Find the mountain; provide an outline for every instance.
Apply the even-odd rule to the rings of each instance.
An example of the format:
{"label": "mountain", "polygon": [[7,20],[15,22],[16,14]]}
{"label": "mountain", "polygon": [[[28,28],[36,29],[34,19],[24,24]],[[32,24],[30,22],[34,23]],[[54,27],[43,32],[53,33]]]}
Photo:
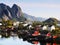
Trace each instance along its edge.
{"label": "mountain", "polygon": [[25,13],[23,13],[24,17],[28,20],[33,21],[44,21],[45,19],[46,18],[38,17],[32,16]]}
{"label": "mountain", "polygon": [[50,18],[44,21],[43,22],[47,24],[56,24],[60,23],[60,21],[55,18]]}
{"label": "mountain", "polygon": [[13,8],[11,8],[8,6],[2,3],[0,5],[0,19],[8,20],[12,20],[25,21],[27,19],[22,16],[22,11],[20,7],[15,4],[11,7]]}
{"label": "mountain", "polygon": [[0,18],[3,19],[4,18],[5,19],[9,19],[10,18],[9,14],[10,16],[9,12],[10,13],[8,10],[6,5],[2,3],[0,5]]}
{"label": "mountain", "polygon": [[7,6],[6,4],[0,3],[0,21],[2,19],[7,20],[11,20],[24,21],[28,20],[31,21],[43,21],[44,19],[45,18],[31,16],[27,14],[22,12],[22,10],[19,6],[15,4],[11,7]]}

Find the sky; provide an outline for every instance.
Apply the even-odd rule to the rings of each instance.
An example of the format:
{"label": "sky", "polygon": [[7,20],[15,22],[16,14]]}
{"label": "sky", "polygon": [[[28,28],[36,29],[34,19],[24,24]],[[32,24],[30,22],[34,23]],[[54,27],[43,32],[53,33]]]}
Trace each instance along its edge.
{"label": "sky", "polygon": [[60,0],[0,0],[0,3],[3,3],[10,6],[11,8],[13,4],[16,4],[21,7],[22,11],[23,12],[33,16],[38,17],[48,18],[52,17],[56,18],[60,20]]}

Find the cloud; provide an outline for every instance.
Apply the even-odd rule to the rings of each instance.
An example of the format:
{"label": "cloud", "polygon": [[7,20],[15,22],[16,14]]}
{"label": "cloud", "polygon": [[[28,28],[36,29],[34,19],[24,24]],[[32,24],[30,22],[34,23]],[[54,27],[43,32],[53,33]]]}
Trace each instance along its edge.
{"label": "cloud", "polygon": [[37,8],[41,7],[50,8],[60,8],[60,4],[54,4],[42,3],[18,3],[19,6],[25,7],[29,7],[33,8],[36,7],[34,8],[39,7]]}
{"label": "cloud", "polygon": [[10,6],[14,5],[12,4],[17,4],[19,6],[29,8],[41,8],[39,7],[48,8],[60,8],[60,4],[55,4],[43,3],[18,3],[20,2],[14,3],[10,3],[6,2],[8,3],[4,3]]}

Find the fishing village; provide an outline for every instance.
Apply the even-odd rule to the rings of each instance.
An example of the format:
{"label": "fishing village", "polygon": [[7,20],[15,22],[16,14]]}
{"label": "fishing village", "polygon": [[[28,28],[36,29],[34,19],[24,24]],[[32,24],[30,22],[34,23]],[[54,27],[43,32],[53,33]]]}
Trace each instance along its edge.
{"label": "fishing village", "polygon": [[13,36],[18,36],[18,37],[23,39],[23,41],[27,41],[26,40],[29,42],[34,43],[35,40],[36,44],[38,42],[54,42],[59,43],[60,41],[60,32],[59,28],[56,28],[55,25],[46,25],[48,24],[42,25],[40,21],[39,23],[34,22],[31,24],[29,24],[17,21],[15,22],[11,22],[13,21],[9,20],[7,21],[0,22],[0,38],[9,38],[10,36],[15,37]]}
{"label": "fishing village", "polygon": [[[22,5],[22,6],[20,5],[20,2],[18,1],[19,3],[16,4],[16,3],[14,3],[12,5],[10,4],[11,6],[9,6],[9,3],[8,4],[0,3],[0,45],[21,45],[22,44],[22,45],[60,45],[60,20],[58,15],[60,14],[60,11],[59,14],[55,12],[55,10],[59,11],[59,9],[58,10],[57,9],[54,9],[54,12],[53,9],[50,10],[50,8],[51,8],[55,6],[56,8],[59,7],[60,8],[60,7],[59,7],[60,5],[56,6],[54,5],[51,7],[51,5],[48,5],[48,4],[45,6],[45,4],[42,4],[41,6],[40,1],[36,7],[34,7],[35,3],[34,3],[34,5],[31,6],[34,7],[33,9],[32,8],[30,8],[30,5],[27,4],[28,6],[27,7],[29,6],[28,11],[26,7],[24,7],[24,5]],[[28,13],[29,11],[32,13],[34,12],[34,14],[33,15],[30,15],[30,13]],[[39,9],[37,8],[37,6],[39,6]],[[25,14],[24,11],[27,10]],[[42,18],[46,16],[46,18]],[[55,16],[55,13],[57,16]],[[46,8],[48,6],[48,8]],[[30,9],[32,10],[30,11]],[[34,11],[32,11],[34,9]],[[36,11],[35,13],[34,11]],[[52,15],[54,15],[53,17]],[[41,16],[40,18],[39,16]],[[48,8],[49,8],[49,11]],[[47,12],[46,11],[47,10]],[[35,16],[37,16],[35,17]],[[15,0],[14,0],[15,1]],[[35,0],[34,1],[35,1]],[[10,1],[9,1],[10,2]],[[31,2],[30,2],[31,3]],[[43,6],[42,5],[43,5]],[[21,6],[21,7],[20,6]],[[22,7],[23,6],[23,7]],[[41,7],[42,6],[42,7]],[[45,6],[45,7],[44,6]],[[24,8],[23,8],[24,7]],[[49,7],[50,7],[50,8]],[[23,8],[23,9],[22,8]],[[26,9],[25,9],[26,8]],[[36,8],[37,8],[37,9]],[[39,9],[40,9],[40,10]],[[38,11],[39,10],[39,11]],[[53,11],[53,12],[52,12]],[[38,12],[39,12],[39,13]],[[35,14],[36,13],[36,14]]]}

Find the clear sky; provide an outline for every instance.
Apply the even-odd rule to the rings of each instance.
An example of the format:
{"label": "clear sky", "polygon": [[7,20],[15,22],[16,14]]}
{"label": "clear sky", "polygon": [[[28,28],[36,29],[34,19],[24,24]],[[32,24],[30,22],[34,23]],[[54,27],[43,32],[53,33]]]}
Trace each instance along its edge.
{"label": "clear sky", "polygon": [[23,12],[33,16],[46,18],[52,17],[56,18],[60,20],[60,0],[0,0],[0,3],[4,3],[10,6],[12,6],[14,3],[20,6]]}

